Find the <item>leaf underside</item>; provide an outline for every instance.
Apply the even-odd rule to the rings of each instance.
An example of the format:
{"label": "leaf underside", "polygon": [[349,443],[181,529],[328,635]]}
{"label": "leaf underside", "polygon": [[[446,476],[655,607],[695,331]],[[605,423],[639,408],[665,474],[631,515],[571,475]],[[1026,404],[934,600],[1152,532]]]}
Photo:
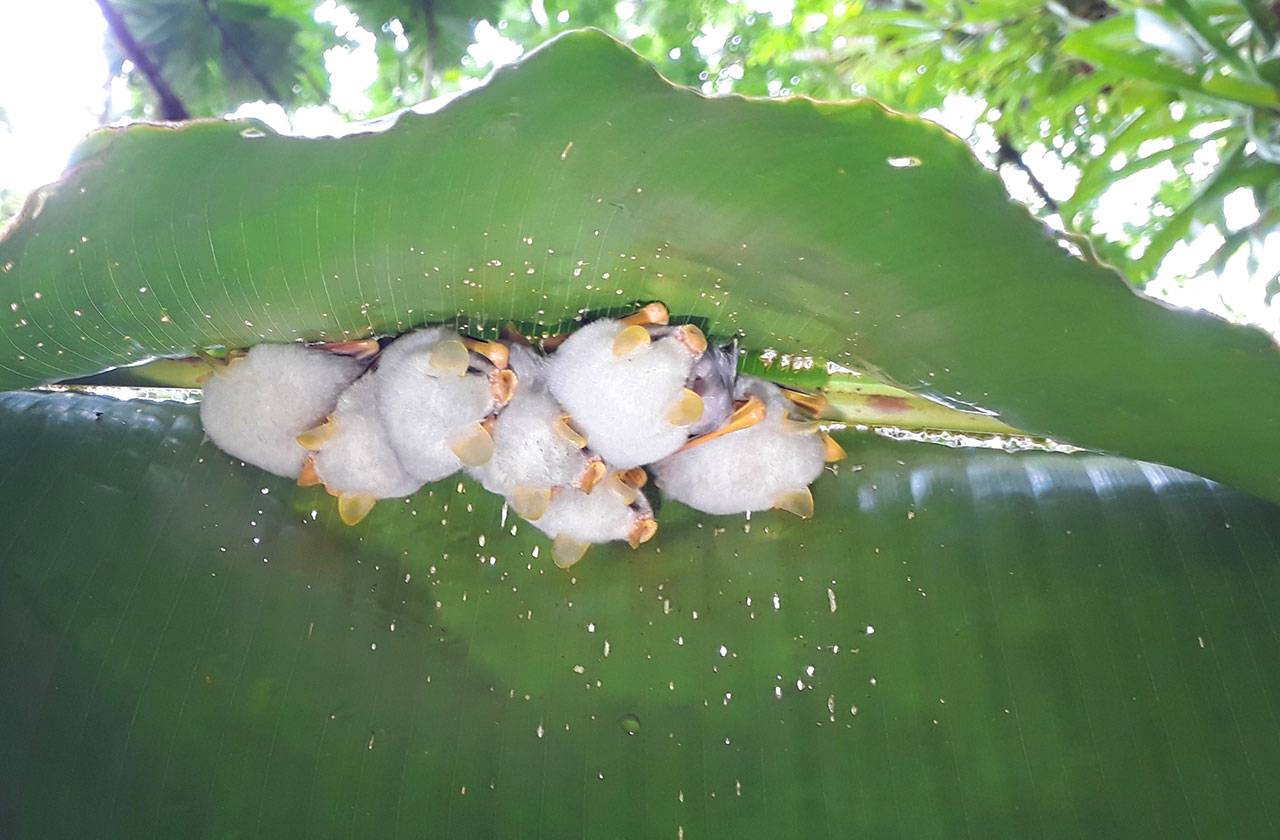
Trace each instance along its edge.
{"label": "leaf underside", "polygon": [[1271,793],[1280,771],[1277,509],[1180,471],[1101,456],[912,447],[866,435],[843,435],[851,460],[816,483],[817,516],[708,517],[667,503],[658,536],[640,551],[598,545],[570,575],[552,567],[545,539],[468,481],[435,484],[408,501],[382,502],[357,530],[339,525],[331,498],[239,465],[202,440],[196,409],[71,395],[0,395],[0,507],[23,526],[4,529],[0,594],[0,788],[7,791],[0,829],[5,836],[678,836],[945,836],[1273,834],[1280,809]]}

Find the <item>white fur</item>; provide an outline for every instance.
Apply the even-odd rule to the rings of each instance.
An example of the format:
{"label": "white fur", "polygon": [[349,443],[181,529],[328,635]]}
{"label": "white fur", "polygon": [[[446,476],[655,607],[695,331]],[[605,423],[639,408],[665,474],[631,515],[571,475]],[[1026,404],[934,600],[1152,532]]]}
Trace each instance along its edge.
{"label": "white fur", "polygon": [[297,478],[306,452],[294,439],[299,434],[318,425],[333,410],[340,393],[365,370],[365,362],[296,344],[259,344],[244,357],[211,375],[205,385],[200,411],[204,431],[219,448],[233,456],[277,475]]}
{"label": "white fur", "polygon": [[651,466],[655,479],[664,496],[710,514],[730,514],[769,509],[780,494],[805,488],[821,474],[824,466],[824,447],[820,434],[788,432],[782,427],[789,410],[789,403],[772,383],[744,378],[738,383],[741,395],[758,395],[767,405],[767,416],[757,425],[730,433],[722,437],[669,457]]}
{"label": "white fur", "polygon": [[337,493],[370,495],[379,498],[392,498],[411,495],[424,484],[404,470],[390,444],[380,419],[375,396],[377,384],[371,373],[359,379],[340,396],[331,421],[335,424],[335,433],[315,455],[316,470],[328,490]]}
{"label": "white fur", "polygon": [[509,367],[516,373],[521,388],[545,387],[546,370],[549,363],[548,359],[528,345],[512,342],[506,344],[509,356]]}
{"label": "white fur", "polygon": [[509,497],[517,487],[546,488],[576,485],[589,465],[588,454],[553,431],[553,424],[565,411],[536,381],[529,383],[522,377],[515,396],[498,416],[493,427],[494,454],[488,463],[468,470],[488,491]]}
{"label": "white fur", "polygon": [[590,494],[571,488],[562,488],[556,491],[546,512],[532,524],[552,538],[565,537],[584,543],[599,543],[617,540],[627,540],[640,515],[617,494],[602,486]]}
{"label": "white fur", "polygon": [[411,333],[398,339],[383,352],[374,375],[377,383],[376,401],[391,445],[405,469],[423,482],[440,480],[457,471],[462,465],[449,446],[450,441],[467,432],[497,408],[487,377],[476,372],[460,376],[437,371],[429,363],[430,350],[440,342],[459,339],[458,333],[439,327]]}
{"label": "white fur", "polygon": [[547,372],[550,391],[571,415],[574,424],[588,439],[590,448],[619,470],[653,462],[674,452],[687,439],[687,428],[672,425],[665,416],[676,403],[690,373],[694,358],[674,336],[664,337],[628,356],[618,358],[612,352],[613,341],[625,325],[615,320],[604,319],[588,324],[569,337],[551,357]]}

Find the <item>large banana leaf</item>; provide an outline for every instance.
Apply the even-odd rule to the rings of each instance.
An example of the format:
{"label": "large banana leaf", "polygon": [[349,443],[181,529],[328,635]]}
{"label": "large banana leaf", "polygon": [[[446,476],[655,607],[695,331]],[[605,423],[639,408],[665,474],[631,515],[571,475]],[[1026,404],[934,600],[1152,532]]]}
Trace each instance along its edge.
{"label": "large banana leaf", "polygon": [[881,370],[902,385],[999,412],[1010,425],[1101,450],[1170,463],[1280,501],[1280,355],[1270,338],[1200,315],[1168,311],[1134,295],[1120,278],[1057,248],[958,140],[940,129],[869,103],[711,99],[669,85],[633,53],[600,33],[581,32],[557,41],[436,114],[405,116],[388,131],[327,141],[282,138],[255,124],[216,122],[102,132],[84,145],[68,178],[41,194],[0,248],[0,303],[12,307],[0,324],[0,389],[82,375],[156,354],[188,354],[196,346],[392,332],[441,317],[480,326],[514,318],[558,325],[579,312],[657,298],[722,335],[742,331],[746,345]]}
{"label": "large banana leaf", "polygon": [[0,785],[4,836],[596,837],[997,836],[1275,836],[1280,768],[1279,518],[1274,507],[1178,471],[1101,456],[959,450],[847,436],[852,461],[819,481],[814,522],[772,512],[743,522],[664,506],[661,533],[642,552],[600,546],[570,576],[549,565],[544,540],[469,482],[437,486],[405,503],[379,506],[359,530],[341,527],[326,496],[236,465],[202,440],[195,408],[126,403],[77,395],[0,395],[1,509],[7,511],[0,596]]}
{"label": "large banana leaf", "polygon": [[[0,400],[0,836],[879,836],[1174,835],[1273,836],[1280,815],[1270,795],[1280,777],[1280,512],[1269,503],[1173,469],[1106,456],[960,450],[844,433],[852,458],[816,484],[817,519],[710,517],[665,504],[659,536],[639,552],[600,546],[570,575],[551,567],[544,539],[467,481],[435,484],[406,501],[381,504],[358,529],[342,528],[327,496],[240,466],[203,441],[194,407],[18,392]],[[387,132],[327,141],[285,140],[247,123],[133,128],[92,137],[69,177],[38,198],[0,246],[0,386],[20,387],[204,346],[395,331],[442,317],[485,330],[510,318],[555,329],[578,313],[653,298],[753,347],[868,367],[921,391],[988,407],[1023,429],[1184,466],[1276,500],[1280,366],[1266,337],[1139,300],[1115,276],[1061,252],[950,136],[874,105],[709,100],[669,87],[616,43],[588,32],[561,40],[436,115],[406,117]]]}

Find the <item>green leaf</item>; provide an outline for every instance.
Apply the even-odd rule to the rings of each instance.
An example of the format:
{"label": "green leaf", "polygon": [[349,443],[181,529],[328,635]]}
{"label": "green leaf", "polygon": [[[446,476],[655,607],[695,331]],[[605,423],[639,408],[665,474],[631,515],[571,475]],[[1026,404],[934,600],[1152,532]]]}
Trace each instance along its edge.
{"label": "green leaf", "polygon": [[179,128],[143,126],[97,134],[79,151],[71,176],[38,196],[0,247],[0,305],[12,305],[0,327],[0,387],[21,387],[199,347],[393,332],[441,318],[481,331],[514,318],[557,329],[585,310],[605,311],[656,298],[722,337],[741,331],[745,346],[881,371],[898,384],[959,403],[994,409],[1010,426],[1099,449],[1170,463],[1280,500],[1280,474],[1273,444],[1280,427],[1280,360],[1269,337],[1200,315],[1170,311],[1134,296],[1119,277],[1070,257],[1006,197],[997,178],[977,165],[964,144],[934,126],[861,102],[712,100],[669,86],[637,57],[598,32],[564,37],[433,116],[405,115],[388,131],[333,140],[281,138],[254,124],[197,123]]}
{"label": "green leaf", "polygon": [[[1226,125],[1192,139],[1181,140],[1166,148],[1141,156],[1126,154],[1127,161],[1122,166],[1112,167],[1112,162],[1120,152],[1109,143],[1106,151],[1094,158],[1085,166],[1069,205],[1073,208],[1080,208],[1094,201],[1113,184],[1131,175],[1149,168],[1167,160],[1190,159],[1196,150],[1201,149],[1212,142],[1223,138],[1234,139],[1241,134],[1240,128],[1232,125]],[[1126,138],[1120,137],[1114,146],[1137,146],[1124,142]]]}
{"label": "green leaf", "polygon": [[1273,109],[1280,105],[1280,92],[1268,84],[1230,73],[1211,72],[1202,79],[1203,91],[1213,96],[1248,105],[1258,109]]}
{"label": "green leaf", "polygon": [[1276,43],[1277,13],[1260,0],[1239,0],[1251,22],[1253,31],[1267,48],[1274,47]]}
{"label": "green leaf", "polygon": [[1063,51],[1085,60],[1099,64],[1111,70],[1171,88],[1199,93],[1201,87],[1198,78],[1193,74],[1159,62],[1152,53],[1132,52],[1109,46],[1101,41],[1088,37],[1092,28],[1086,28],[1073,33],[1063,41]]}
{"label": "green leaf", "polygon": [[1280,165],[1246,157],[1244,144],[1242,140],[1226,153],[1221,164],[1197,189],[1195,195],[1179,210],[1154,229],[1150,242],[1138,264],[1148,271],[1154,271],[1175,244],[1187,236],[1198,216],[1216,208],[1223,197],[1237,188],[1263,186],[1273,183],[1280,177]]}
{"label": "green leaf", "polygon": [[1167,6],[1190,26],[1219,58],[1240,73],[1247,73],[1250,68],[1239,51],[1230,45],[1222,34],[1190,0],[1166,0]]}
{"label": "green leaf", "polygon": [[[1157,10],[1140,7],[1134,11],[1134,35],[1139,41],[1184,63],[1198,66],[1202,60],[1202,52],[1199,46],[1191,36],[1187,34],[1179,24],[1167,18]],[[1169,1],[1170,8],[1175,8],[1174,3]]]}
{"label": "green leaf", "polygon": [[[1137,51],[1134,43],[1118,43],[1116,26],[1123,18],[1118,16],[1107,21],[1077,30],[1066,37],[1061,46],[1063,52],[1128,77],[1142,80],[1188,94],[1198,94],[1251,107],[1272,108],[1280,104],[1280,94],[1270,86],[1239,75],[1210,71],[1204,77],[1160,61],[1154,51]],[[1163,19],[1151,11],[1145,19]],[[1177,51],[1171,42],[1168,49]]]}
{"label": "green leaf", "polygon": [[846,435],[851,461],[816,484],[817,517],[808,522],[774,512],[743,521],[664,506],[661,533],[640,552],[598,546],[571,576],[550,566],[545,540],[468,482],[434,486],[407,501],[381,504],[359,529],[343,529],[327,496],[239,466],[203,440],[195,409],[68,395],[0,395],[4,582],[0,593],[0,775],[6,836],[689,836],[1179,835],[1190,826],[1226,836],[1265,836],[1280,817],[1269,783],[1280,774],[1280,726],[1278,509],[1180,472],[1101,456],[959,450]]}

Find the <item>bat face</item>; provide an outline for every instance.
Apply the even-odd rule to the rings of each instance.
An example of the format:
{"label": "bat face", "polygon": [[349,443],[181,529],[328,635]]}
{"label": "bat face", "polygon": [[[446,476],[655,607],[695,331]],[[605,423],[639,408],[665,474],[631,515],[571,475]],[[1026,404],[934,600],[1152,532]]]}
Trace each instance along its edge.
{"label": "bat face", "polygon": [[703,406],[702,417],[687,429],[689,436],[699,436],[715,430],[727,422],[734,409],[734,397],[737,378],[738,348],[736,339],[724,347],[709,346],[695,362],[691,370],[689,387],[701,398]]}

